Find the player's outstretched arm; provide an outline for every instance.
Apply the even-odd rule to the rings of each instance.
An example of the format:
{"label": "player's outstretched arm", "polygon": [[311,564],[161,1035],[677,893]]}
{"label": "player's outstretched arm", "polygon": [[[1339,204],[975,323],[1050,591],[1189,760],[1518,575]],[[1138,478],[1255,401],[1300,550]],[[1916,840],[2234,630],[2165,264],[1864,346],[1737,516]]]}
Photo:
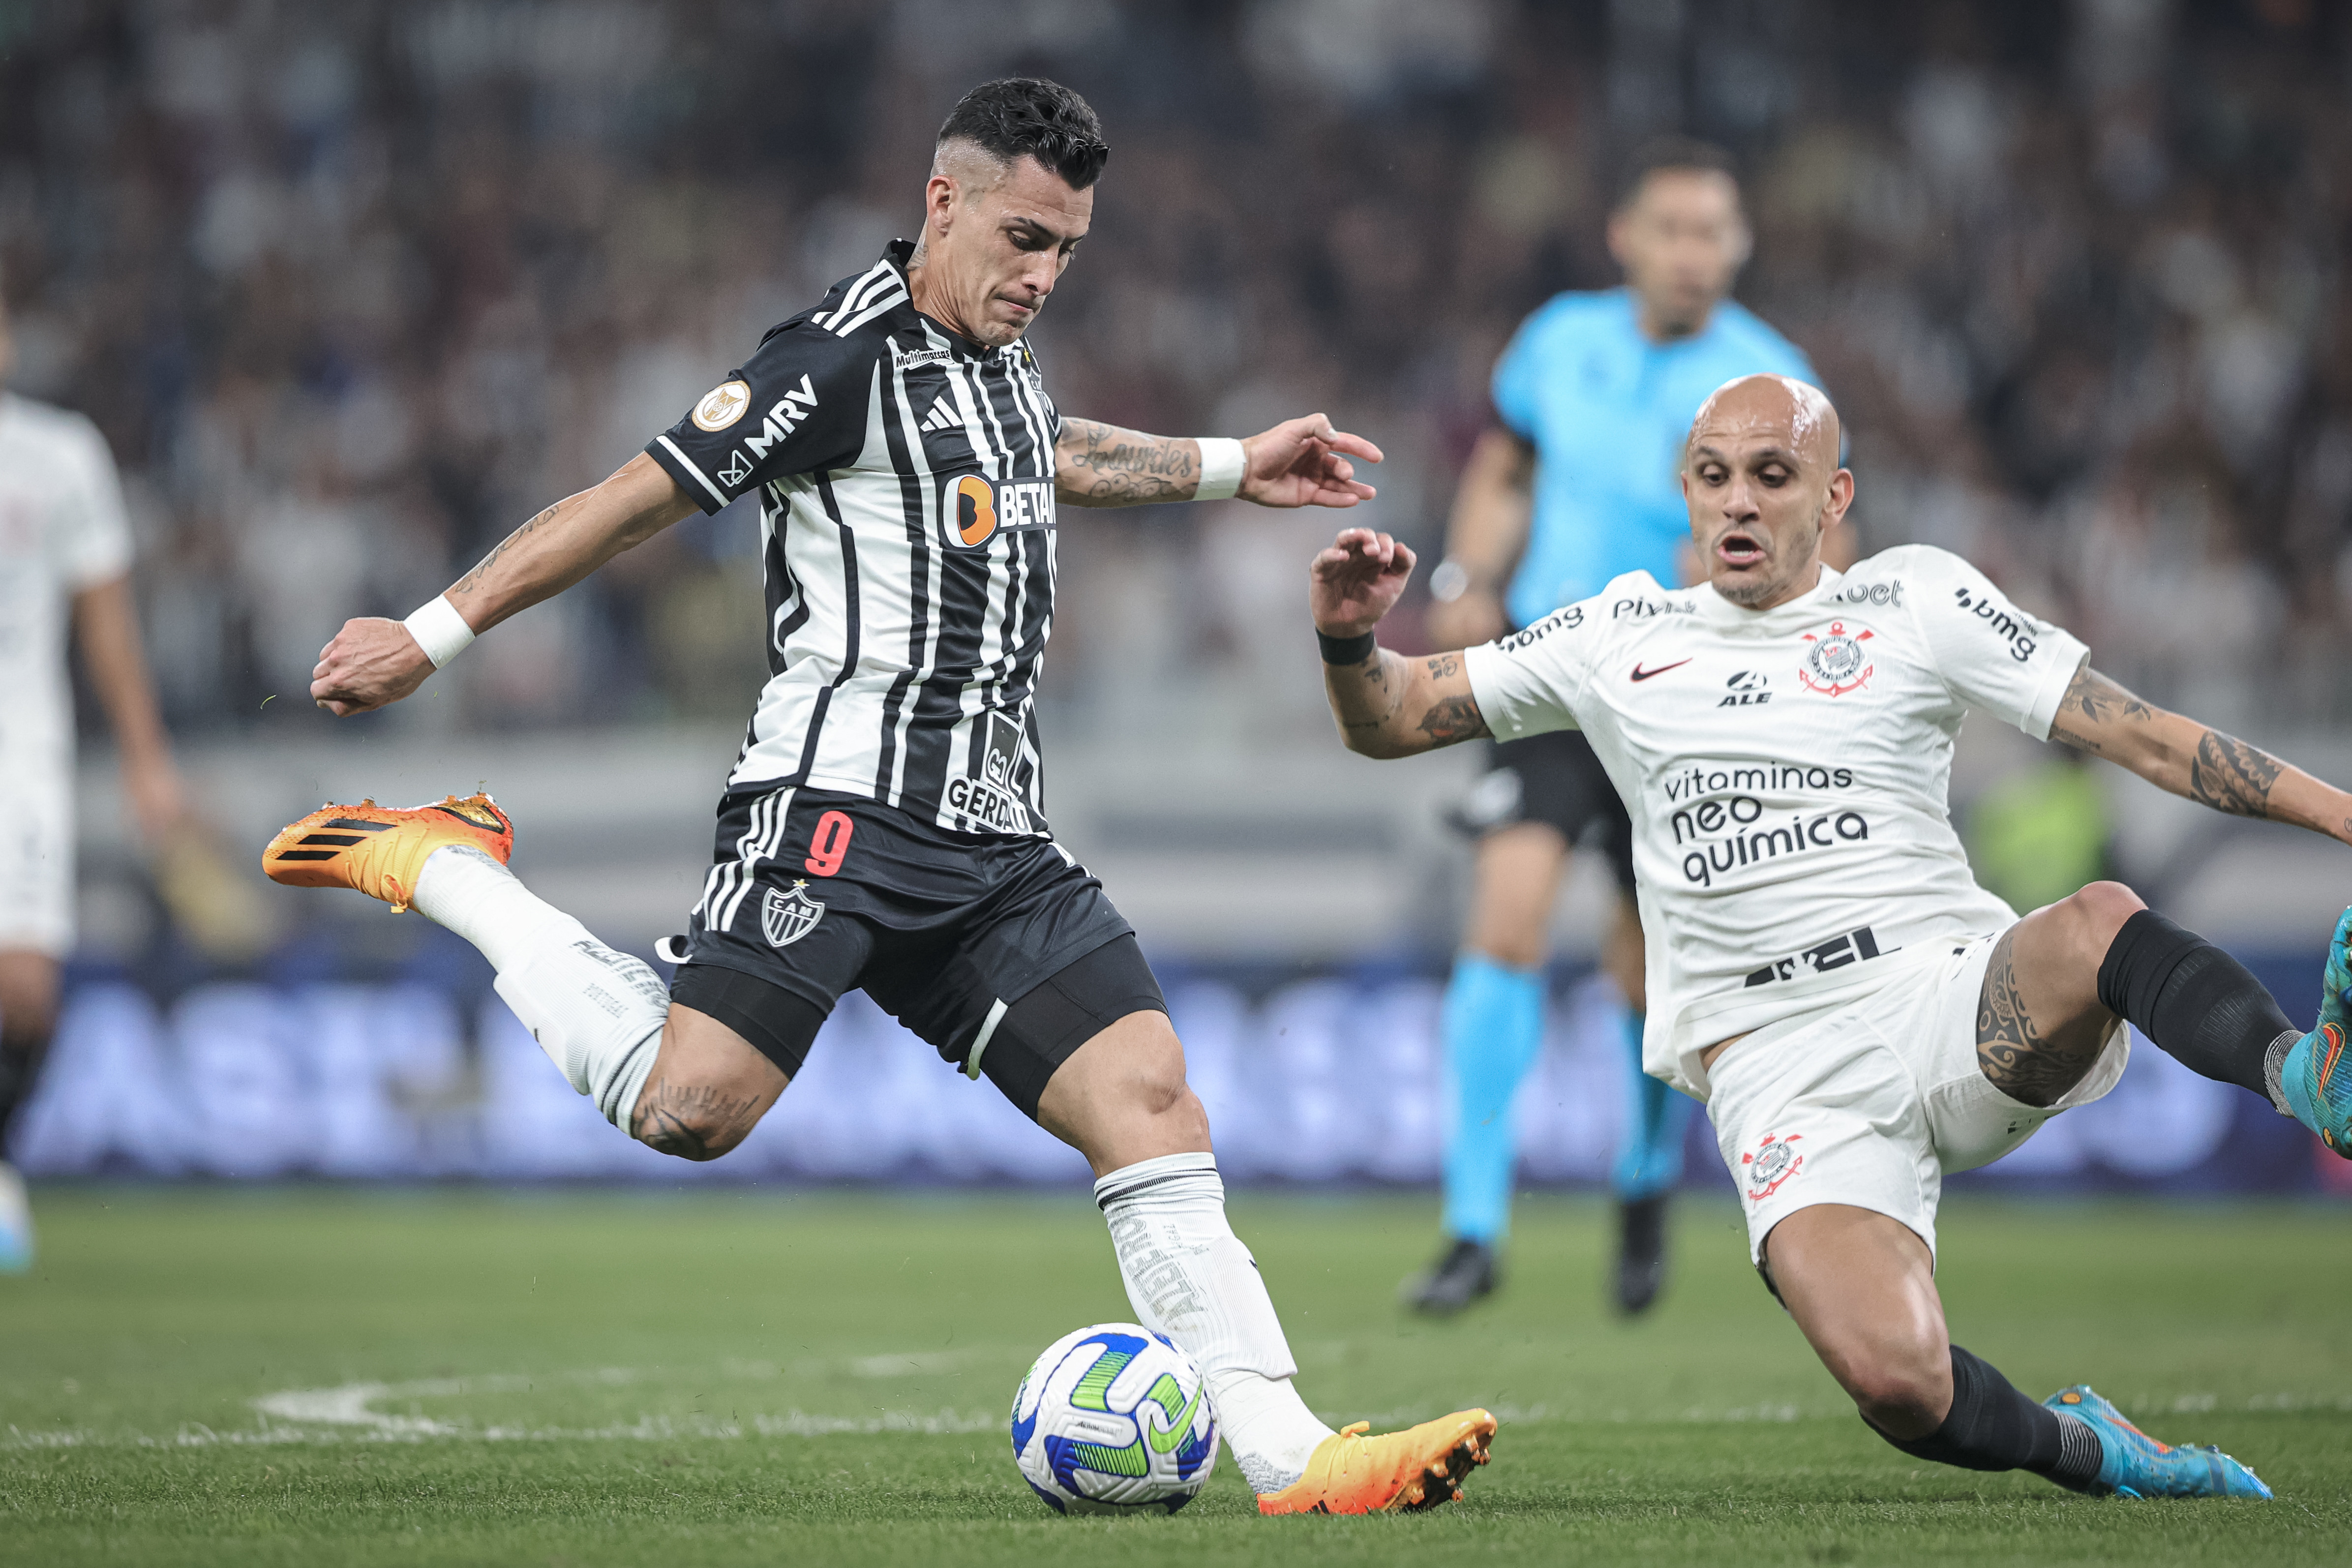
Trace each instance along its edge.
{"label": "player's outstretched arm", "polygon": [[[638,544],[698,509],[664,469],[642,453],[603,482],[551,506],[515,531],[442,596],[477,635],[583,579],[612,557]],[[433,671],[436,665],[403,623],[378,616],[351,619],[322,651],[310,690],[316,703],[340,717],[383,708],[412,693]]]}
{"label": "player's outstretched arm", "polygon": [[2352,795],[2235,738],[2184,716],[2153,707],[2090,667],[2086,657],[2065,692],[2052,727],[2052,738],[2085,749],[2135,773],[2160,787],[2228,814],[2290,823],[2352,844]]}
{"label": "player's outstretched arm", "polygon": [[1376,494],[1374,488],[1355,479],[1352,458],[1377,464],[1383,454],[1369,440],[1338,429],[1320,414],[1283,422],[1265,433],[1241,440],[1239,472],[1211,476],[1201,439],[1154,436],[1088,420],[1066,419],[1055,446],[1057,498],[1069,504],[1089,507],[1115,507],[1196,499],[1209,479],[1211,500],[1232,496],[1267,507],[1350,507]]}
{"label": "player's outstretched arm", "polygon": [[1463,656],[1455,651],[1413,659],[1377,647],[1373,629],[1402,594],[1415,561],[1412,551],[1385,533],[1349,528],[1314,559],[1310,573],[1310,605],[1324,651],[1327,694],[1348,749],[1375,758],[1392,759],[1490,734],[1469,685]]}

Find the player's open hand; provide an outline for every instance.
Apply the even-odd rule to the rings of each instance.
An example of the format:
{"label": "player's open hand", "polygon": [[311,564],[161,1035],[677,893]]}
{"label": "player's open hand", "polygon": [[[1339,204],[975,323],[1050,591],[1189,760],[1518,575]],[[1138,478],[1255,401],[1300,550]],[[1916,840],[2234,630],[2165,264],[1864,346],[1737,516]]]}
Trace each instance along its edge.
{"label": "player's open hand", "polygon": [[1354,458],[1372,464],[1383,460],[1379,447],[1359,436],[1337,430],[1326,415],[1318,414],[1285,421],[1260,435],[1244,439],[1244,469],[1238,498],[1267,507],[1294,508],[1312,505],[1345,509],[1375,496],[1374,487],[1354,479]]}
{"label": "player's open hand", "polygon": [[1358,528],[1341,531],[1332,545],[1318,553],[1310,566],[1310,605],[1317,629],[1331,637],[1354,637],[1371,630],[1401,596],[1416,560],[1411,549],[1386,533]]}
{"label": "player's open hand", "polygon": [[340,717],[383,708],[412,693],[434,670],[430,660],[403,623],[382,616],[350,619],[322,651],[310,691],[317,705]]}

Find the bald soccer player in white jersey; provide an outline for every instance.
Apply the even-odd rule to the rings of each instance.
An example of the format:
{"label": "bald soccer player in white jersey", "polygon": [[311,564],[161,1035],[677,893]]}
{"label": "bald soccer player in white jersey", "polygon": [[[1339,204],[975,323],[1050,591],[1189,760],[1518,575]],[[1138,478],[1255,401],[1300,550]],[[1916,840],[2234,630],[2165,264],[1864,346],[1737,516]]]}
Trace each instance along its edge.
{"label": "bald soccer player in white jersey", "polygon": [[[34,1261],[34,1233],[23,1183],[7,1157],[9,1135],[34,1088],[56,1024],[62,960],[73,943],[75,714],[65,665],[68,623],[79,642],[86,673],[115,731],[126,795],[142,830],[154,842],[180,818],[183,798],[140,648],[129,578],[133,546],[113,459],[99,429],[80,415],[0,390],[0,1272],[23,1271]],[[12,353],[5,308],[0,308],[0,385],[5,385]]]}
{"label": "bald soccer player in white jersey", "polygon": [[2331,942],[2319,1027],[2303,1035],[2237,961],[2105,881],[2022,918],[1975,882],[1947,812],[1953,739],[1971,706],[2043,739],[2054,735],[2220,811],[2280,820],[2352,843],[2352,796],[2195,721],[2151,708],[2092,669],[2083,643],[2019,610],[1965,560],[1923,545],[1892,549],[1840,574],[1820,554],[1854,496],[1830,403],[1801,382],[1764,374],[1727,383],[1698,412],[1685,448],[1682,481],[1706,584],[1673,591],[1638,572],[1499,642],[1411,660],[1376,647],[1372,630],[1405,585],[1413,554],[1384,535],[1350,529],[1313,563],[1310,595],[1331,704],[1350,749],[1388,759],[1490,734],[1507,739],[1574,726],[1587,735],[1632,814],[1640,910],[1648,946],[1644,1069],[1704,1102],[1743,1199],[1752,1260],[1873,1429],[1907,1454],[1973,1469],[2026,1469],[2087,1493],[2269,1497],[2252,1471],[2214,1449],[2160,1445],[2079,1384],[2038,1405],[1949,1339],[1933,1276],[1941,1176],[2000,1159],[2056,1113],[2106,1094],[2125,1067],[2127,1020],[2194,1071],[2259,1093],[2344,1153],[2352,1147],[2352,1068],[2338,1069],[2346,1038],[2348,910]]}
{"label": "bald soccer player in white jersey", "polygon": [[789,1085],[840,993],[860,987],[971,1078],[982,1078],[1091,1161],[1118,1269],[1139,1319],[1200,1363],[1220,1427],[1265,1513],[1354,1513],[1436,1506],[1485,1458],[1495,1420],[1475,1409],[1375,1436],[1323,1426],[1292,1386],[1297,1368],[1256,1263],[1228,1226],[1204,1109],[1186,1083],[1182,1049],[1130,927],[1045,823],[1035,683],[1052,621],[1057,504],[1105,507],[1230,496],[1268,506],[1352,506],[1373,493],[1350,463],[1379,449],[1314,415],[1244,440],[1155,437],[1061,416],[1024,336],[1089,228],[1094,186],[1109,152],[1079,95],[1051,82],[1014,78],[975,87],[940,130],[919,233],[767,335],[757,352],[633,462],[594,488],[551,506],[410,621],[353,620],[324,651],[312,696],[339,713],[402,699],[471,638],[693,511],[761,496],[770,678],[722,798],[715,857],[670,985],[532,894],[504,868],[511,826],[486,796],[407,811],[331,805],[283,831],[264,858],[280,882],[355,888],[421,912],[474,942],[498,969],[498,988],[566,1076],[625,1133],[684,1158],[714,1159],[736,1147]]}

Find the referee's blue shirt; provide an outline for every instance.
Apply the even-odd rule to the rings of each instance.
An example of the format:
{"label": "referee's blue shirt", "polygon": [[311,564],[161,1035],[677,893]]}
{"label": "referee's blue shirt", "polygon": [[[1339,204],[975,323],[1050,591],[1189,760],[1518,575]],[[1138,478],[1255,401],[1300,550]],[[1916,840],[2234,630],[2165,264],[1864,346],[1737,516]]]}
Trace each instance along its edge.
{"label": "referee's blue shirt", "polygon": [[1680,545],[1690,537],[1688,517],[1677,479],[1683,444],[1698,408],[1714,388],[1739,375],[1769,372],[1820,384],[1803,353],[1750,311],[1727,300],[1717,304],[1703,331],[1668,343],[1653,343],[1638,328],[1638,302],[1630,289],[1559,294],[1528,317],[1496,365],[1492,396],[1503,424],[1537,451],[1533,507],[1528,542],[1506,594],[1506,609],[1515,626],[1528,626],[1560,605],[1591,596],[1619,574],[1647,570],[1663,584],[1677,582]]}

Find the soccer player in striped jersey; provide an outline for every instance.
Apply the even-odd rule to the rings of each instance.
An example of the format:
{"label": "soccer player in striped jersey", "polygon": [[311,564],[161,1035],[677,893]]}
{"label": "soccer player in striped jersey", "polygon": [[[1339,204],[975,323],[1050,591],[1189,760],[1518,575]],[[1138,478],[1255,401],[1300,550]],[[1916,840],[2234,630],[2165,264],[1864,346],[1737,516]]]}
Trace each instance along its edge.
{"label": "soccer player in striped jersey", "polygon": [[409,621],[352,620],[323,651],[312,696],[339,715],[403,699],[472,637],[683,518],[757,492],[761,508],[770,676],[721,800],[716,855],[670,985],[527,890],[505,868],[512,825],[484,795],[408,811],[332,805],[285,829],[264,854],[279,882],[352,887],[423,913],[476,942],[499,971],[498,988],[570,1080],[619,1128],[664,1152],[708,1160],[736,1147],[788,1085],[839,994],[858,986],[972,1078],[984,1076],[1044,1127],[1087,1154],[1136,1316],[1184,1347],[1203,1368],[1218,1421],[1265,1513],[1433,1507],[1486,1456],[1494,1420],[1474,1409],[1380,1437],[1325,1427],[1291,1387],[1296,1366],[1255,1263],[1227,1224],[1207,1125],[1154,977],[1104,889],[1053,838],[1043,814],[1034,689],[1052,617],[1056,508],[1236,497],[1263,505],[1351,507],[1374,492],[1353,471],[1379,450],[1316,414],[1243,441],[1154,437],[1061,416],[1023,338],[1085,235],[1107,150],[1091,108],[1055,83],[1009,79],[973,89],[941,127],[918,243],[902,243],[782,326],[644,454],[598,486],[545,510]]}

